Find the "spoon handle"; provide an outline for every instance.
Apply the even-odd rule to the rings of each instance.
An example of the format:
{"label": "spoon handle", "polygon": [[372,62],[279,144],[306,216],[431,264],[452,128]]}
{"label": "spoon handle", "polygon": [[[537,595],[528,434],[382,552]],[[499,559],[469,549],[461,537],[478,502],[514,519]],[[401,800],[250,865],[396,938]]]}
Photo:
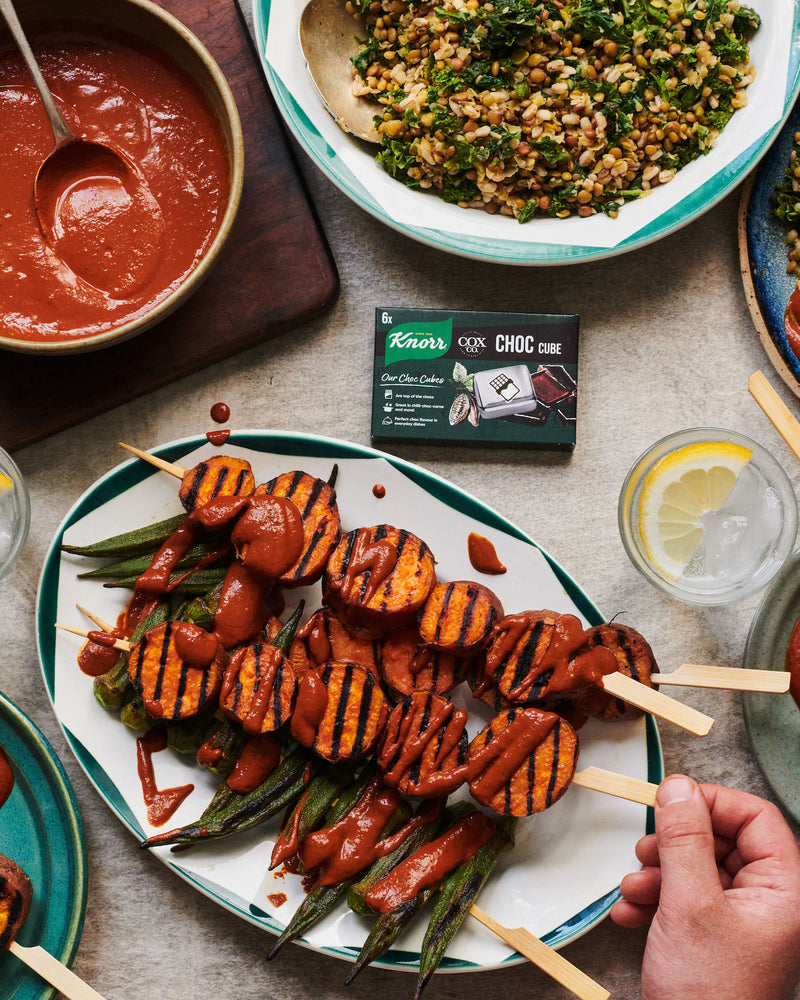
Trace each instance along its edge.
{"label": "spoon handle", "polygon": [[54,136],[56,145],[75,138],[74,134],[69,128],[50,91],[39,68],[31,48],[25,35],[13,4],[11,0],[0,0],[0,9],[19,49],[33,78],[49,119]]}

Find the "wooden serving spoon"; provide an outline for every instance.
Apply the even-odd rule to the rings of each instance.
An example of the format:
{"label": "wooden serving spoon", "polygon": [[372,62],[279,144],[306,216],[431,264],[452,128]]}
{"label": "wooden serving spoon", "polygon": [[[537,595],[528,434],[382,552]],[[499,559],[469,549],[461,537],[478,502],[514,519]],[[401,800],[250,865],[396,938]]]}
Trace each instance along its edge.
{"label": "wooden serving spoon", "polygon": [[383,110],[377,102],[356,96],[353,92],[353,82],[351,58],[357,51],[356,37],[359,31],[359,24],[347,11],[341,0],[310,0],[302,13],[299,28],[300,43],[311,79],[325,108],[343,130],[367,142],[380,144],[380,138],[374,127],[373,118]]}
{"label": "wooden serving spoon", "polygon": [[102,996],[56,958],[40,946],[23,946],[13,940],[8,948],[10,952],[70,1000],[105,1000]]}

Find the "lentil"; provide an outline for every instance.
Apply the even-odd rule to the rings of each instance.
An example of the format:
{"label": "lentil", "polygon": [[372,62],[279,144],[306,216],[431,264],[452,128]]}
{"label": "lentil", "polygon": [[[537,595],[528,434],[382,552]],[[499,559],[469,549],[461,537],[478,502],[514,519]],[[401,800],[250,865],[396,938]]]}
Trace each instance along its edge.
{"label": "lentil", "polygon": [[746,88],[754,77],[747,42],[760,23],[757,13],[734,0],[584,0],[347,0],[347,9],[364,20],[368,34],[366,46],[353,58],[355,94],[378,99],[384,110],[375,123],[383,143],[377,159],[389,174],[411,187],[430,188],[448,202],[514,217],[522,222],[542,214],[560,218],[604,212],[614,217],[622,204],[668,182],[684,164],[708,152],[736,109],[746,104]]}

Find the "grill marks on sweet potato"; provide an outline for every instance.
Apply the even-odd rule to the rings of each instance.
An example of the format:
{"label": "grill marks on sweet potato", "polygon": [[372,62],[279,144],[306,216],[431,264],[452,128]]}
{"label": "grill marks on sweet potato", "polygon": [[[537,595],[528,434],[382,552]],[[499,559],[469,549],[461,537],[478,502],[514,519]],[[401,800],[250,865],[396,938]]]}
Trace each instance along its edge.
{"label": "grill marks on sweet potato", "polygon": [[341,661],[358,663],[380,679],[379,660],[382,643],[380,639],[361,636],[351,632],[331,608],[323,607],[317,611],[298,629],[297,638],[292,650],[291,659],[300,677],[309,669],[321,666],[330,661]]}
{"label": "grill marks on sweet potato", "polygon": [[479,651],[489,635],[494,622],[503,617],[503,608],[499,598],[488,587],[472,581],[455,581],[448,583],[436,583],[419,616],[419,630],[422,641],[432,648],[466,655]]}
{"label": "grill marks on sweet potato", "polygon": [[342,537],[330,556],[323,580],[323,595],[326,602],[335,608],[348,628],[368,634],[379,634],[412,625],[436,582],[434,557],[426,543],[411,532],[383,524],[352,531]]}
{"label": "grill marks on sweet potato", "polygon": [[179,491],[179,498],[185,509],[190,512],[219,496],[250,496],[255,488],[255,479],[249,462],[227,456],[214,456],[200,462],[184,474]]}
{"label": "grill marks on sweet potato", "polygon": [[386,784],[406,794],[428,798],[448,795],[465,781],[468,752],[468,739],[466,731],[467,713],[459,709],[446,699],[430,692],[418,691],[406,698],[391,711],[378,753],[378,762],[383,771]]}
{"label": "grill marks on sweet potato", "polygon": [[303,529],[303,549],[295,563],[280,576],[279,582],[287,587],[298,587],[312,584],[322,576],[331,552],[339,540],[341,529],[335,490],[324,481],[301,471],[294,471],[279,475],[268,482],[257,487],[255,492],[281,496],[291,501],[300,513]]}
{"label": "grill marks on sweet potato", "polygon": [[27,917],[32,899],[33,891],[30,879],[20,866],[10,859],[0,856],[0,951],[4,950],[12,943]]}
{"label": "grill marks on sweet potato", "polygon": [[258,642],[234,652],[225,674],[220,695],[220,706],[227,714],[241,723],[245,731],[252,735],[274,731],[290,720],[294,705],[297,688],[296,677],[288,661],[280,650],[270,644]]}
{"label": "grill marks on sweet potato", "polygon": [[530,611],[504,617],[494,626],[486,657],[486,678],[490,687],[495,687],[502,696],[510,700],[533,701],[544,692],[552,675],[552,670],[541,670],[541,663],[549,647],[554,633],[558,613],[547,611]]}
{"label": "grill marks on sweet potato", "polygon": [[471,795],[480,803],[503,815],[522,817],[542,811],[557,801],[570,785],[576,768],[578,753],[578,741],[574,730],[565,720],[554,714],[533,708],[512,707],[501,712],[471,741],[468,769]]}
{"label": "grill marks on sweet potato", "polygon": [[[650,675],[658,669],[651,646],[638,631],[629,626],[617,623],[604,623],[587,629],[587,648],[602,647],[610,651],[616,659],[618,671],[647,686],[651,686]],[[576,710],[588,716],[596,716],[606,721],[635,718],[642,714],[641,710],[601,690],[587,692],[576,700]]]}
{"label": "grill marks on sweet potato", "polygon": [[388,714],[388,704],[379,683],[369,671],[358,664],[346,662],[332,662],[317,670],[310,670],[301,681],[291,726],[292,734],[300,744],[308,747],[327,760],[334,762],[358,759],[372,752],[384,728]]}
{"label": "grill marks on sweet potato", "polygon": [[219,692],[227,658],[214,636],[204,633],[206,640],[215,642],[216,648],[214,656],[204,662],[205,657],[192,658],[181,652],[181,640],[191,639],[195,633],[202,633],[200,629],[182,622],[170,621],[147,631],[129,655],[127,670],[131,682],[140,695],[149,714],[158,719],[175,720],[192,717],[213,704]]}

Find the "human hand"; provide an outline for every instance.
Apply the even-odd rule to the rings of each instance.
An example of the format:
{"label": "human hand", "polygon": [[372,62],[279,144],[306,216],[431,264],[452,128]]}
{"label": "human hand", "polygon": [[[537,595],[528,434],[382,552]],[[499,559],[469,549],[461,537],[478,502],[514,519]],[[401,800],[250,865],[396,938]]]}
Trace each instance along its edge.
{"label": "human hand", "polygon": [[640,840],[635,851],[644,869],[626,876],[621,883],[622,899],[615,903],[610,914],[614,921],[625,928],[650,925],[642,968],[642,998],[650,1000],[789,1000],[800,979],[800,850],[790,829],[776,806],[756,796],[722,786],[700,785],[678,774],[663,781],[656,795],[655,833]]}

